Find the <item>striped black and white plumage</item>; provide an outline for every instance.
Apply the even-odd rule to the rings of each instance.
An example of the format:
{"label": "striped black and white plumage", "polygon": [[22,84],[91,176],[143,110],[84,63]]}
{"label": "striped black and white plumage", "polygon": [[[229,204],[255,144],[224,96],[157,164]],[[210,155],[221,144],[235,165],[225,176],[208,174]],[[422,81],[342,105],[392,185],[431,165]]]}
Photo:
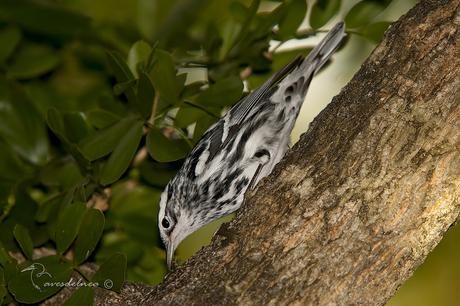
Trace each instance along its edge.
{"label": "striped black and white plumage", "polygon": [[259,88],[244,98],[228,111],[225,116],[209,128],[185,160],[182,167],[166,187],[161,197],[159,215],[159,231],[167,249],[167,263],[170,268],[175,248],[187,236],[202,226],[218,218],[233,212],[240,207],[246,190],[254,187],[260,179],[269,174],[284,155],[288,147],[289,137],[312,78],[337,48],[344,35],[344,23],[338,23],[306,58],[298,57],[274,75]]}

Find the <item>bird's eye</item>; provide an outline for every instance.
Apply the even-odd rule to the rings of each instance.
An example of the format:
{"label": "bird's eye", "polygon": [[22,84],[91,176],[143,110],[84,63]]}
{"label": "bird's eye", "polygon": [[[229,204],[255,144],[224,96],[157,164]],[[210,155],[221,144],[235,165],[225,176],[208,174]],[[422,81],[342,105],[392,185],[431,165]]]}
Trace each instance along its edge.
{"label": "bird's eye", "polygon": [[163,227],[163,228],[168,229],[170,226],[170,222],[165,218],[163,218],[162,223],[161,223]]}

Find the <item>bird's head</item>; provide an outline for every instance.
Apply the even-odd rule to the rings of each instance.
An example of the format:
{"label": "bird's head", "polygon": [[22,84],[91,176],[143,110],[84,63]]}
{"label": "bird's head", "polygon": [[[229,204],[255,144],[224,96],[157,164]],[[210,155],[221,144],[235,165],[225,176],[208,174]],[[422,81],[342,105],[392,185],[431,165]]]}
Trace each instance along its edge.
{"label": "bird's head", "polygon": [[186,200],[172,190],[169,184],[168,185],[162,194],[160,200],[160,205],[158,217],[158,225],[160,234],[166,249],[167,266],[171,271],[174,253],[178,245],[189,235],[206,223],[192,208],[184,203]]}

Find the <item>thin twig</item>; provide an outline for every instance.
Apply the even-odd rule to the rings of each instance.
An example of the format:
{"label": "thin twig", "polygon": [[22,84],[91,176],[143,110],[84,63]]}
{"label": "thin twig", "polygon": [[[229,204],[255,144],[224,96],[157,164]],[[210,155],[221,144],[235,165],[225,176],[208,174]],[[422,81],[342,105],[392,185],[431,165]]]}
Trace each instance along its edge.
{"label": "thin twig", "polygon": [[184,101],[184,104],[188,105],[195,108],[199,109],[211,116],[215,118],[219,119],[220,117],[208,110],[204,107],[200,105],[194,103],[190,101]]}
{"label": "thin twig", "polygon": [[79,267],[74,267],[74,270],[80,274],[85,280],[85,281],[89,282],[90,280],[83,272]]}

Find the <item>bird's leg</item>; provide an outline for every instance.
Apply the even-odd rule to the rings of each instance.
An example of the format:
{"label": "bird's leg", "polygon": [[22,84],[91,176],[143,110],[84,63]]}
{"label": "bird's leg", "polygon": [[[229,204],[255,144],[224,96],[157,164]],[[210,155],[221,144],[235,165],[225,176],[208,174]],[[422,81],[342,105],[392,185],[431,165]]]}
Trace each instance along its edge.
{"label": "bird's leg", "polygon": [[255,183],[259,174],[260,174],[260,172],[264,164],[259,164],[253,177],[252,178],[250,183],[248,187],[248,190],[252,190],[253,188],[254,186],[255,188]]}
{"label": "bird's leg", "polygon": [[254,156],[256,158],[260,160],[260,163],[257,168],[254,174],[248,187],[248,190],[252,190],[255,186],[257,181],[257,179],[264,165],[265,166],[270,160],[270,154],[267,149],[263,149],[258,151],[257,151]]}

